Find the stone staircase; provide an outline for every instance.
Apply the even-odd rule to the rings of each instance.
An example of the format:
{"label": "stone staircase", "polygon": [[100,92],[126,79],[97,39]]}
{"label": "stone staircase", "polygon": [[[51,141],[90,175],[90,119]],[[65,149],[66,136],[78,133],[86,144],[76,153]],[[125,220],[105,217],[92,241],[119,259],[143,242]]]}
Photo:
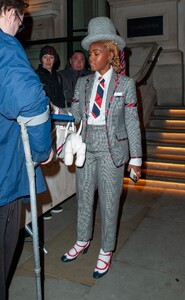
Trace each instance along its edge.
{"label": "stone staircase", "polygon": [[[148,123],[145,129],[145,136],[143,148],[144,148],[144,153],[142,171],[142,178],[136,185],[137,187],[142,186],[173,189],[180,190],[185,192],[185,107],[155,107],[151,115]],[[132,184],[130,179],[125,178],[124,183],[129,185]]]}

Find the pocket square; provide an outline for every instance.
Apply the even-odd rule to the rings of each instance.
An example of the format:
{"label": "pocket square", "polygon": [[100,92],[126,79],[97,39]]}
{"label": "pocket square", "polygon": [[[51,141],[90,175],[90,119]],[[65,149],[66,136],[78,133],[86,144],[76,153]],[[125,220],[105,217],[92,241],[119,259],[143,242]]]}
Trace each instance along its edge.
{"label": "pocket square", "polygon": [[115,92],[114,95],[115,97],[119,97],[123,96],[123,93],[121,92]]}

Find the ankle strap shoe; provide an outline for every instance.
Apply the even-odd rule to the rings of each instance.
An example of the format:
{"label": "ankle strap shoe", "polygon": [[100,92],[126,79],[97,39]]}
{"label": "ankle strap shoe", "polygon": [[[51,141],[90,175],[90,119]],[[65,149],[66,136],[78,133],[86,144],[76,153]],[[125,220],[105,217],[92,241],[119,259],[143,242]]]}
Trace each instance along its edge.
{"label": "ankle strap shoe", "polygon": [[[96,279],[98,279],[104,276],[108,271],[111,265],[112,253],[113,252],[109,252],[104,254],[101,253],[99,254],[96,267],[93,273],[93,277]],[[103,264],[105,266],[102,266],[102,262]]]}
{"label": "ankle strap shoe", "polygon": [[76,242],[74,246],[66,253],[61,257],[61,260],[64,262],[68,262],[72,261],[76,259],[80,253],[84,254],[87,253],[90,243],[90,241],[88,241],[85,245],[81,245]]}

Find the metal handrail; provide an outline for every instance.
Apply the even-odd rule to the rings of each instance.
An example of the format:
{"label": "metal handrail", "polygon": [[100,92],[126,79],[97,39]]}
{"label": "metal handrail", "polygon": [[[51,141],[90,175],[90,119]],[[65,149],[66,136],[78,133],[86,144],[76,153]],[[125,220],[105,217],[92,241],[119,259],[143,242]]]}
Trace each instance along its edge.
{"label": "metal handrail", "polygon": [[138,73],[134,76],[133,77],[136,83],[137,88],[138,87],[142,85],[146,85],[149,78],[150,77],[157,62],[161,52],[163,49],[164,48],[160,47],[156,44],[154,44],[150,52],[141,68]]}

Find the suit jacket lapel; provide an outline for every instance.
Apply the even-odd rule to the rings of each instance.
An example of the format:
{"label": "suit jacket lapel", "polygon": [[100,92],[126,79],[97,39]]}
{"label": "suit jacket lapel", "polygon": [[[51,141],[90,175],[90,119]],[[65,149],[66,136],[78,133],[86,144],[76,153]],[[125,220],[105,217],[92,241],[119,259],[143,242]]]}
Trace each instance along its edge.
{"label": "suit jacket lapel", "polygon": [[117,76],[116,72],[113,71],[110,81],[107,93],[106,105],[106,109],[107,109],[112,98],[114,94],[116,87],[116,74]]}
{"label": "suit jacket lapel", "polygon": [[89,76],[86,80],[85,93],[86,101],[87,113],[89,113],[90,98],[91,96],[93,86],[94,80],[94,76],[90,75],[92,76]]}

